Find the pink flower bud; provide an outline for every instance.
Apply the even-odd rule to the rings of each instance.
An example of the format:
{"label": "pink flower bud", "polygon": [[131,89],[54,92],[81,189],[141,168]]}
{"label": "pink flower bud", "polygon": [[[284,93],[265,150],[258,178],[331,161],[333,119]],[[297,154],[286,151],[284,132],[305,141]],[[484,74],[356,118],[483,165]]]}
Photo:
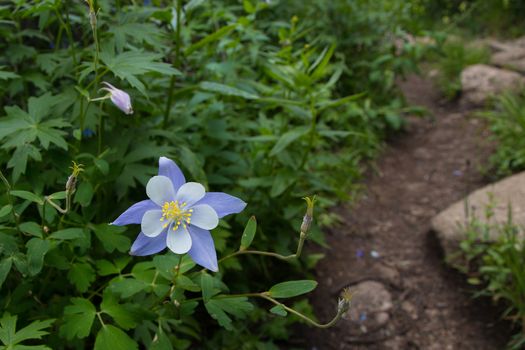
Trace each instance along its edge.
{"label": "pink flower bud", "polygon": [[130,96],[125,92],[121,90],[116,88],[112,85],[106,82],[103,82],[107,87],[102,88],[101,90],[107,90],[110,94],[110,98],[114,105],[124,112],[124,113],[129,115],[133,113]]}

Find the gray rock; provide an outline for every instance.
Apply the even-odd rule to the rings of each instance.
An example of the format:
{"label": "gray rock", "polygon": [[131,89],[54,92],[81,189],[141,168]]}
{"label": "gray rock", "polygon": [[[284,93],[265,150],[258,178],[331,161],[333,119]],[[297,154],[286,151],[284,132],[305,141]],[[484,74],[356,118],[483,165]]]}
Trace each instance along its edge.
{"label": "gray rock", "polygon": [[497,66],[513,70],[523,73],[525,73],[525,47],[516,46],[512,46],[504,50],[496,53],[492,55],[491,59],[491,63]]}
{"label": "gray rock", "polygon": [[349,287],[350,292],[353,294],[351,307],[343,317],[351,322],[350,332],[355,334],[355,330],[359,330],[363,333],[373,332],[381,328],[386,325],[390,318],[389,312],[393,307],[392,297],[391,294],[382,283],[370,280],[362,282],[356,285]]}
{"label": "gray rock", "polygon": [[[525,172],[523,172],[504,179],[496,183],[484,187],[473,192],[463,199],[455,203],[434,217],[431,222],[431,227],[444,250],[446,256],[450,259],[458,255],[460,242],[465,239],[465,227],[469,220],[475,218],[478,222],[492,226],[506,223],[508,219],[509,209],[509,204],[512,212],[513,223],[521,227],[525,227]],[[499,230],[489,230],[488,240],[495,240],[498,238]],[[490,215],[487,215],[487,209],[490,209]],[[450,262],[455,263],[454,259]]]}
{"label": "gray rock", "polygon": [[477,105],[481,105],[485,103],[489,97],[507,91],[517,91],[525,85],[525,78],[518,73],[503,69],[497,68],[482,64],[478,64],[467,67],[461,72],[462,96],[462,102]]}

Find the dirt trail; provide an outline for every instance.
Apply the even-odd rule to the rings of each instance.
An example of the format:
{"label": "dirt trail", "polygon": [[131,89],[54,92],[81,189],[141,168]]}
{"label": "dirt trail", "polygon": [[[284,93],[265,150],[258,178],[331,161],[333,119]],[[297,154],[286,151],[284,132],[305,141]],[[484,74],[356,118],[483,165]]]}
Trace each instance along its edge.
{"label": "dirt trail", "polygon": [[[321,261],[316,270],[319,285],[312,298],[316,313],[323,322],[333,315],[336,298],[342,288],[367,280],[380,281],[392,295],[392,305],[386,325],[376,330],[368,328],[365,334],[360,329],[372,315],[360,316],[361,320],[343,320],[330,330],[308,330],[308,349],[425,349],[497,350],[504,349],[508,334],[508,325],[494,322],[499,315],[487,300],[472,300],[463,276],[444,266],[442,253],[433,235],[429,232],[430,220],[434,215],[476,188],[486,183],[479,171],[481,165],[486,164],[491,147],[486,140],[487,133],[478,120],[467,117],[468,110],[463,110],[456,104],[439,104],[441,99],[429,80],[416,76],[412,76],[400,84],[409,103],[426,107],[434,116],[429,118],[410,118],[406,133],[390,143],[377,163],[377,167],[366,180],[367,194],[353,207],[341,207],[336,210],[346,221],[339,227],[328,232],[328,241],[331,248],[323,251],[328,257]],[[378,257],[371,256],[370,251],[378,252]]]}

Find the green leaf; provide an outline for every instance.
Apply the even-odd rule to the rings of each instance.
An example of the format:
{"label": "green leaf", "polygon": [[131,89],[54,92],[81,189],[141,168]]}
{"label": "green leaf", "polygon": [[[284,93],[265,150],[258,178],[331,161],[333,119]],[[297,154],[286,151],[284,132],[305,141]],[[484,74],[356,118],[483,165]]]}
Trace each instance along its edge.
{"label": "green leaf", "polygon": [[260,98],[259,96],[239,89],[234,87],[214,82],[203,81],[199,85],[200,89],[211,92],[227,96],[231,96],[238,97],[251,100]]}
{"label": "green leaf", "polygon": [[51,246],[49,241],[38,238],[33,238],[26,243],[27,249],[28,268],[30,275],[34,276],[40,272],[43,266],[44,256],[49,250]]}
{"label": "green leaf", "polygon": [[41,238],[43,237],[43,231],[40,225],[35,222],[24,222],[20,224],[20,228],[22,232],[28,233],[36,237]]}
{"label": "green leaf", "polygon": [[106,160],[97,158],[93,160],[93,161],[95,165],[100,171],[103,175],[107,175],[109,172],[109,164]]}
{"label": "green leaf", "polygon": [[170,340],[167,335],[163,332],[161,328],[159,328],[159,332],[156,333],[154,339],[151,344],[149,348],[149,350],[173,350],[173,347]]}
{"label": "green leaf", "polygon": [[34,202],[38,204],[43,205],[44,201],[41,197],[33,193],[26,191],[22,191],[14,190],[9,192],[11,195],[24,199]]}
{"label": "green leaf", "polygon": [[80,228],[67,228],[69,229],[60,230],[53,233],[48,237],[49,239],[70,240],[82,238],[86,237],[85,236],[84,229]]}
{"label": "green leaf", "polygon": [[90,182],[82,182],[78,187],[75,194],[74,202],[80,204],[85,207],[89,205],[93,197],[94,193],[94,189]]}
{"label": "green leaf", "polygon": [[1,290],[2,285],[6,279],[11,269],[12,265],[12,259],[8,258],[6,258],[0,262],[0,290]]}
{"label": "green leaf", "polygon": [[86,292],[93,281],[95,281],[96,275],[94,270],[92,266],[85,262],[75,262],[69,271],[67,276],[70,282],[75,285],[75,286],[79,292]]}
{"label": "green leaf", "polygon": [[137,311],[137,307],[132,304],[119,304],[115,296],[110,292],[105,292],[103,300],[100,306],[101,311],[111,316],[118,325],[124,329],[128,330],[135,327],[140,320],[140,316]]}
{"label": "green leaf", "polygon": [[8,204],[4,206],[0,209],[0,218],[1,218],[11,213],[12,208],[13,208],[11,204]]}
{"label": "green leaf", "polygon": [[100,330],[97,335],[95,342],[94,350],[131,350],[138,349],[137,343],[132,339],[124,332],[120,329],[114,326],[106,324]]}
{"label": "green leaf", "polygon": [[307,293],[311,291],[316,288],[318,282],[311,280],[299,280],[295,281],[289,281],[280,283],[272,286],[268,292],[272,298],[288,298],[293,297]]}
{"label": "green leaf", "polygon": [[110,290],[121,295],[123,298],[127,298],[143,290],[149,286],[143,281],[132,278],[127,278],[121,280],[115,281],[110,284]]}
{"label": "green leaf", "polygon": [[106,224],[101,224],[97,225],[90,225],[96,236],[100,241],[107,252],[112,253],[115,249],[121,252],[128,252],[131,244],[130,238],[120,234],[127,230],[125,227],[117,226]]}
{"label": "green leaf", "polygon": [[218,321],[219,324],[228,330],[233,330],[232,321],[229,315],[232,315],[238,318],[242,318],[246,316],[247,313],[253,310],[253,306],[246,297],[235,297],[233,298],[214,298],[205,303],[205,307],[211,317]]}
{"label": "green leaf", "polygon": [[[26,350],[30,349],[51,350],[49,347],[42,345],[20,345],[18,344],[26,340],[40,339],[45,335],[50,333],[42,329],[50,327],[54,320],[52,319],[41,321],[42,320],[33,321],[27,326],[16,332],[17,315],[11,316],[8,312],[5,312],[0,320],[0,340],[4,345],[6,347],[0,347],[0,349],[12,350]],[[34,340],[30,343],[34,344]]]}
{"label": "green leaf", "polygon": [[201,286],[203,298],[205,302],[210,300],[213,296],[219,293],[220,293],[220,289],[216,288],[215,278],[205,272],[201,274]]}
{"label": "green leaf", "polygon": [[165,76],[181,75],[180,72],[169,64],[159,61],[163,56],[162,54],[150,53],[135,51],[127,51],[117,55],[115,55],[112,49],[106,46],[100,54],[100,58],[108,68],[110,70],[118,77],[126,80],[134,87],[147,97],[146,90],[144,84],[139,80],[137,76],[153,72],[159,73]]}
{"label": "green leaf", "polygon": [[19,78],[19,75],[16,74],[12,72],[6,71],[3,70],[4,66],[0,66],[0,80],[5,80]]}
{"label": "green leaf", "polygon": [[179,275],[176,279],[174,284],[178,287],[188,291],[197,292],[201,291],[201,287],[190,279],[189,277],[183,275]]}
{"label": "green leaf", "polygon": [[257,226],[257,222],[255,216],[252,216],[248,221],[245,227],[241,240],[240,250],[244,250],[248,248],[251,244],[254,238],[256,231]]}
{"label": "green leaf", "polygon": [[270,309],[270,311],[271,313],[284,317],[289,313],[284,309],[282,305],[277,305]]}
{"label": "green leaf", "polygon": [[188,47],[185,51],[185,56],[189,55],[195,51],[227,35],[237,27],[237,24],[233,24],[222,27],[215,32],[207,36],[200,40],[196,43]]}
{"label": "green leaf", "polygon": [[299,127],[292,130],[283,134],[278,140],[270,152],[270,156],[274,156],[286,149],[290,144],[296,140],[309,132],[309,127],[303,126],[304,127]]}
{"label": "green leaf", "polygon": [[64,311],[64,321],[60,329],[60,334],[70,340],[74,338],[86,338],[90,333],[93,322],[96,315],[96,308],[88,299],[80,298],[71,298],[72,305],[65,306]]}

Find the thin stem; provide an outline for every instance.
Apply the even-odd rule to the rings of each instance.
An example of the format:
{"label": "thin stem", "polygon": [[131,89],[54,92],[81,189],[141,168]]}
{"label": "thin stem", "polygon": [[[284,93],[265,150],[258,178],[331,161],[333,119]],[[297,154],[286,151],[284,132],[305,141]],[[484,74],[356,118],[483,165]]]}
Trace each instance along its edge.
{"label": "thin stem", "polygon": [[175,280],[177,279],[180,273],[180,267],[182,262],[183,256],[184,255],[179,255],[179,260],[177,266],[175,268],[176,272],[175,276]]}
{"label": "thin stem", "polygon": [[311,128],[310,126],[308,145],[301,161],[301,165],[300,165],[299,169],[303,169],[305,165],[309,155],[313,149],[313,145],[315,137],[315,131],[317,123],[317,112],[315,108],[313,98],[312,98],[310,102],[310,111],[312,115]]}
{"label": "thin stem", "polygon": [[[181,47],[181,18],[182,4],[182,0],[177,0],[177,12],[176,17],[177,15],[176,38],[176,55],[174,65],[179,68],[181,61],[181,56],[182,52]],[[163,123],[163,127],[166,128],[168,125],[169,116],[173,99],[174,88],[175,84],[175,76],[172,76],[170,80],[170,86],[168,92],[168,96],[165,110]]]}
{"label": "thin stem", "polygon": [[256,250],[240,250],[224,257],[217,262],[220,263],[230,258],[240,255],[244,255],[248,254],[268,256],[287,261],[292,259],[297,258],[301,255],[302,251],[307,235],[304,231],[300,233],[300,238],[296,252],[296,253],[289,255],[284,255],[273,252],[260,251]]}
{"label": "thin stem", "polygon": [[97,312],[96,314],[102,326],[105,328],[106,326],[101,316],[101,312]]}
{"label": "thin stem", "polygon": [[13,217],[16,227],[19,233],[21,233],[20,226],[19,228],[20,221],[19,217],[16,213],[14,207],[14,203],[11,193],[10,195],[11,187],[11,186],[9,182],[0,169],[0,178],[1,180],[4,184],[6,188],[7,197],[9,205],[11,205],[11,213]]}
{"label": "thin stem", "polygon": [[344,309],[339,308],[337,313],[332,320],[327,323],[323,324],[317,322],[305,315],[283,304],[267,295],[267,293],[261,293],[260,297],[269,301],[276,305],[280,306],[288,312],[293,314],[304,320],[314,326],[318,328],[322,328],[323,329],[328,328],[332,326],[342,317],[344,313]]}
{"label": "thin stem", "polygon": [[98,126],[98,154],[100,155],[102,151],[102,135],[104,128],[103,109],[103,100],[101,100],[100,105],[99,121]]}

